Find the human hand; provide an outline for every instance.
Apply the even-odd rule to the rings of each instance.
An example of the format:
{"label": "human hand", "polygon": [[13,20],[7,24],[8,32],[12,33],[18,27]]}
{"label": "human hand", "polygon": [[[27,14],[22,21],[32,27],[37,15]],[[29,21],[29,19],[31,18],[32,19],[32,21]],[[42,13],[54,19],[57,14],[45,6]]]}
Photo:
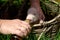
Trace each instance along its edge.
{"label": "human hand", "polygon": [[27,13],[28,13],[27,18],[25,18],[31,20],[32,23],[35,22],[42,20],[46,19],[45,18],[45,17],[42,11],[39,11],[42,9],[35,8],[33,7],[29,9]]}
{"label": "human hand", "polygon": [[13,19],[15,20],[1,20],[1,22],[0,33],[5,34],[15,34],[21,37],[27,36],[28,33],[30,33],[31,28],[29,24],[24,21],[22,21],[18,19]]}

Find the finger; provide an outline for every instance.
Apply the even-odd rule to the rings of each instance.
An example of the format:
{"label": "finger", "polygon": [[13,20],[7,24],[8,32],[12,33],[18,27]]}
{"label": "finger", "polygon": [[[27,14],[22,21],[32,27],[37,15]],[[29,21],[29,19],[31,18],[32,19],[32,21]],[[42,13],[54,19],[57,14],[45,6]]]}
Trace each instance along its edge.
{"label": "finger", "polygon": [[31,29],[30,25],[28,25],[30,24],[24,21],[18,20],[18,24],[21,25],[21,24],[24,25],[28,26],[29,29]]}
{"label": "finger", "polygon": [[28,32],[27,32],[26,28],[22,27],[19,29],[17,30],[19,30],[24,34],[22,35],[26,36]]}
{"label": "finger", "polygon": [[[30,29],[30,25],[28,23],[20,21],[17,22],[15,21],[15,23],[16,25],[15,26],[17,28],[21,27],[22,24],[24,28],[26,26],[27,29]],[[16,24],[17,23],[17,24]]]}
{"label": "finger", "polygon": [[25,27],[28,27],[28,29],[31,29],[30,24],[24,21],[23,24]]}
{"label": "finger", "polygon": [[28,22],[22,21],[22,23],[28,26],[29,28],[30,26],[30,24]]}
{"label": "finger", "polygon": [[21,24],[22,28],[26,28],[24,29],[29,33],[30,32],[30,28],[27,26],[23,24]]}
{"label": "finger", "polygon": [[12,34],[15,34],[21,37],[25,36],[24,35],[22,31],[20,30],[14,30],[16,31],[12,32]]}
{"label": "finger", "polygon": [[30,30],[25,27],[21,26],[23,27],[19,27],[17,30],[23,31],[22,32],[24,35],[25,37],[29,32],[30,34]]}

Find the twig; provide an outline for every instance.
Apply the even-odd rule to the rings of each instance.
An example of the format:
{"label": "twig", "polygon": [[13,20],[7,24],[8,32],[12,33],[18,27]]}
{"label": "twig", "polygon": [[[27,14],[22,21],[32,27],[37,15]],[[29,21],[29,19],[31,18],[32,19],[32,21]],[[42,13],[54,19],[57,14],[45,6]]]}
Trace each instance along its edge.
{"label": "twig", "polygon": [[45,33],[49,31],[53,26],[52,24],[46,31]]}
{"label": "twig", "polygon": [[33,30],[33,33],[39,34],[44,30],[42,29],[35,29],[37,30]]}
{"label": "twig", "polygon": [[39,35],[38,40],[40,40],[42,36],[42,35],[49,31],[53,26],[52,24],[49,28],[45,27],[42,33]]}
{"label": "twig", "polygon": [[51,2],[55,3],[56,4],[60,4],[54,0],[48,0]]}
{"label": "twig", "polygon": [[[44,31],[43,30],[43,29],[37,29],[32,32],[34,33],[39,34]],[[45,32],[45,33],[49,31],[53,26],[53,25],[49,27],[48,27]]]}
{"label": "twig", "polygon": [[41,37],[45,32],[47,28],[47,26],[39,36],[37,40],[40,40]]}
{"label": "twig", "polygon": [[53,22],[60,17],[60,13],[59,15],[55,17],[55,18],[51,20],[46,22],[46,24],[52,23]]}
{"label": "twig", "polygon": [[44,25],[50,24],[51,23],[57,20],[60,16],[60,14],[53,19],[49,21],[44,22],[41,24],[36,24],[32,26],[34,27]]}

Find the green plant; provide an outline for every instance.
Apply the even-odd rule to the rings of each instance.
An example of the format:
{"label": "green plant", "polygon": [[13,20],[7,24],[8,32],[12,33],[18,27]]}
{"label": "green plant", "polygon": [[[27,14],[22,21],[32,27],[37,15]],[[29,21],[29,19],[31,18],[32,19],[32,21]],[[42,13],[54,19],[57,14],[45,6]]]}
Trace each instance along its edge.
{"label": "green plant", "polygon": [[[54,4],[53,7],[50,6],[51,5],[51,2],[49,0],[40,0],[41,1],[41,6],[45,14],[49,15],[51,19],[51,13],[55,13],[55,12],[58,13],[58,11],[57,11],[57,7],[55,7],[57,4],[54,4],[53,2],[52,4]],[[37,40],[39,38],[36,36],[36,34],[32,33],[30,35],[28,35],[28,37],[24,38],[24,40]],[[10,40],[12,35],[3,35],[3,34],[0,34],[0,40]],[[18,5],[18,6],[21,5],[23,3],[23,0],[14,0],[13,3],[12,3],[13,5]],[[50,40],[50,37],[48,37],[48,35],[43,34],[43,36],[41,37],[41,40]],[[60,35],[60,31],[57,34],[54,40],[59,40],[60,39],[60,36],[59,36]],[[10,2],[8,0],[0,0],[0,3],[3,3],[3,4],[7,2]],[[53,7],[55,7],[56,8],[56,10]],[[53,8],[53,9],[52,8]],[[54,14],[53,14],[54,15]],[[47,18],[48,19],[48,18]]]}

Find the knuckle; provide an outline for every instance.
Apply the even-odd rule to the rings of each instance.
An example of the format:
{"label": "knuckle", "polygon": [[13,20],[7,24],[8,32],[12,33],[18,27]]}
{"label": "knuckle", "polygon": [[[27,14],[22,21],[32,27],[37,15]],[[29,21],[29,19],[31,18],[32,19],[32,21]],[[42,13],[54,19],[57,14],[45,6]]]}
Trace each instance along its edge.
{"label": "knuckle", "polygon": [[28,27],[29,30],[31,30],[31,27]]}

